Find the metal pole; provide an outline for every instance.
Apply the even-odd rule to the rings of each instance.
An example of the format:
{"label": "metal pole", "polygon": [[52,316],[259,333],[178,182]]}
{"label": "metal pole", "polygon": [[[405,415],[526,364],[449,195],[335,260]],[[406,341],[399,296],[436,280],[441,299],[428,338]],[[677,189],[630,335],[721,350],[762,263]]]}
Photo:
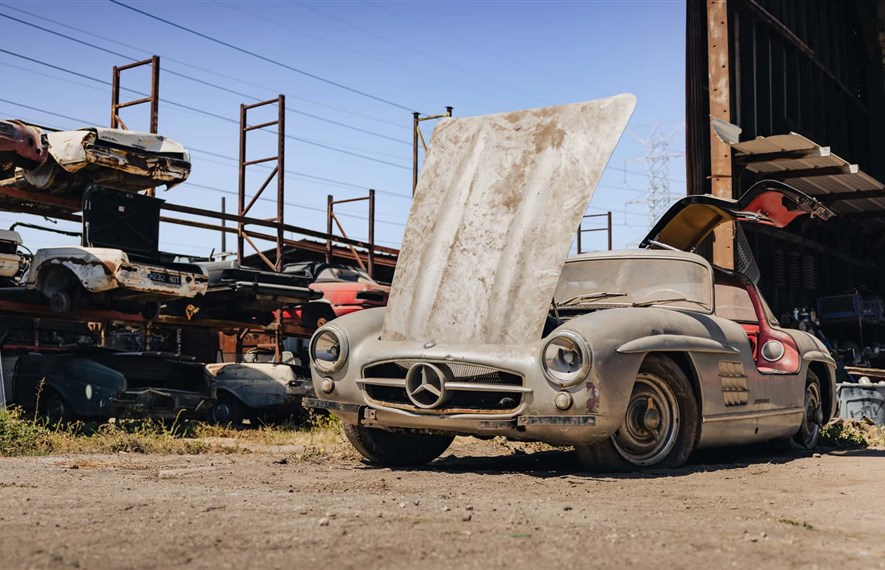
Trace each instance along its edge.
{"label": "metal pole", "polygon": [[419,138],[418,134],[419,124],[419,113],[414,111],[413,116],[413,154],[412,191],[413,197],[416,190],[418,178],[418,146]]}
{"label": "metal pole", "polygon": [[112,96],[111,115],[110,128],[118,128],[117,117],[117,112],[119,103],[120,81],[120,72],[119,67],[115,66],[114,65],[112,75]]}
{"label": "metal pole", "polygon": [[327,232],[326,253],[326,263],[331,263],[333,252],[331,239],[333,230],[333,195],[327,195]]}
{"label": "metal pole", "polygon": [[[240,130],[239,153],[238,194],[238,215],[242,218],[245,214],[244,210],[246,204],[245,197],[246,175],[246,104],[240,104]],[[241,218],[238,222],[237,249],[237,262],[242,264],[244,255],[244,235],[243,237],[244,225]]]}
{"label": "metal pole", "polygon": [[151,57],[151,98],[150,121],[150,132],[156,134],[158,131],[159,94],[160,68],[160,60],[159,56],[155,55]]}
{"label": "metal pole", "polygon": [[[226,241],[227,232],[222,229],[221,236],[221,253],[224,254],[227,250],[227,239]],[[221,199],[221,213],[226,215],[226,198],[222,196]],[[222,228],[226,228],[226,220],[222,217],[221,224]]]}
{"label": "metal pole", "polygon": [[280,93],[278,103],[278,164],[277,179],[278,183],[277,198],[277,220],[278,224],[277,233],[276,256],[275,264],[277,271],[281,271],[283,262],[284,222],[284,208],[285,194],[284,190],[285,152],[285,95]]}
{"label": "metal pole", "polygon": [[608,210],[607,214],[608,242],[608,249],[610,252],[613,248],[612,235],[612,212]]}
{"label": "metal pole", "polygon": [[583,217],[580,223],[579,222],[579,227],[577,233],[577,254],[581,254],[582,252],[582,231]]}
{"label": "metal pole", "polygon": [[374,278],[375,237],[374,233],[375,225],[375,189],[369,189],[369,222],[368,239],[369,243],[368,262],[368,272],[370,277]]}

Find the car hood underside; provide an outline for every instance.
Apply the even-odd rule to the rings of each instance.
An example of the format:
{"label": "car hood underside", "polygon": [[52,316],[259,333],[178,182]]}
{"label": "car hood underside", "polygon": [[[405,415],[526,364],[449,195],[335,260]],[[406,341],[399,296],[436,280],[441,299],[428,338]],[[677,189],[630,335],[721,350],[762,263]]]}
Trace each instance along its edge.
{"label": "car hood underside", "polygon": [[540,338],[554,290],[583,213],[635,106],[635,97],[625,94],[595,101],[470,118],[443,119],[435,129],[407,223],[382,332],[383,339],[461,343],[522,344]]}

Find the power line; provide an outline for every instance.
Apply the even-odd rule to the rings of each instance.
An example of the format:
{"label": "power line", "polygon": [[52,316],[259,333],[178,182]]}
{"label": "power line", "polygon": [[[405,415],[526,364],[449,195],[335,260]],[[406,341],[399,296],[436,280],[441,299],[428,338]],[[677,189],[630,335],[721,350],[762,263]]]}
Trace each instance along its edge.
{"label": "power line", "polygon": [[[396,163],[368,156],[328,144],[323,142],[290,135],[284,135],[287,139],[362,159],[405,170],[411,170],[409,167]],[[97,78],[73,71],[1,48],[0,52],[67,73],[105,85],[110,85],[110,83]],[[163,99],[165,103],[174,107],[233,124],[239,125],[239,121],[225,116],[167,99]],[[148,97],[147,93],[127,88],[121,89],[143,97]],[[274,131],[267,130],[263,132],[275,135]]]}
{"label": "power line", "polygon": [[451,63],[433,54],[416,49],[414,45],[405,45],[393,40],[386,35],[379,34],[306,4],[295,0],[288,0],[292,3],[355,30],[401,49],[407,49],[427,59],[432,60],[456,70],[481,79],[497,86],[549,105],[550,101],[491,78],[487,73],[478,73]]}
{"label": "power line", "polygon": [[[6,18],[27,26],[112,55],[130,61],[137,61],[137,59],[113,50],[46,28],[6,14],[0,14],[0,17]],[[295,109],[287,108],[287,112],[303,116],[366,134],[395,142],[407,146],[411,144],[407,141],[358,127],[349,124]],[[245,98],[254,101],[261,101],[261,98],[232,89],[182,73],[164,68],[162,71],[171,75]],[[0,7],[7,5],[0,3]]]}
{"label": "power line", "polygon": [[[81,28],[32,12],[4,3],[0,3],[4,7],[62,27],[85,34],[93,38],[97,38],[108,42],[147,54],[157,54],[157,50],[148,50]],[[371,121],[396,127],[404,130],[408,130],[407,126],[402,123],[354,111],[298,95],[287,93],[287,97],[325,108]],[[168,61],[218,77],[244,85],[267,91],[271,93],[277,93],[278,89],[245,80],[241,77],[223,73],[193,64],[161,53],[164,60]],[[165,72],[169,68],[164,68]]]}
{"label": "power line", "polygon": [[303,70],[279,61],[219,39],[131,6],[117,0],[108,0],[112,3],[165,24],[223,46],[310,78],[397,108],[414,113],[412,108],[349,86]]}

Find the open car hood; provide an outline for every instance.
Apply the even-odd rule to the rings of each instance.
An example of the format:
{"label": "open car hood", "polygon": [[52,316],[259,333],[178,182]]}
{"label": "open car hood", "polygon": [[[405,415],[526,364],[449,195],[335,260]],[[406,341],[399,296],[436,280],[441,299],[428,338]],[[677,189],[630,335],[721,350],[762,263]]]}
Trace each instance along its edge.
{"label": "open car hood", "polygon": [[806,214],[825,220],[835,216],[833,212],[816,200],[788,185],[774,180],[764,180],[755,184],[737,200],[715,197],[711,195],[699,195],[687,196],[674,203],[655,225],[639,246],[644,248],[669,247],[684,251],[692,251],[719,225],[732,221],[758,223],[779,228],[787,227],[795,218]]}
{"label": "open car hood", "polygon": [[443,119],[435,129],[410,212],[382,330],[382,339],[446,343],[528,343],[539,339],[555,287],[582,216],[635,106],[635,97],[625,94],[595,101],[470,118]]}

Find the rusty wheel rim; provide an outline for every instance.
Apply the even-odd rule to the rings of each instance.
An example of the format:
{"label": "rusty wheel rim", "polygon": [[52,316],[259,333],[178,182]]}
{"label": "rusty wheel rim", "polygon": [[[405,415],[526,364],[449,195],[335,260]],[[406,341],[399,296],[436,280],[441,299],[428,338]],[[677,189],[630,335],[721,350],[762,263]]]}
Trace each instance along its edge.
{"label": "rusty wheel rim", "polygon": [[677,397],[666,381],[656,375],[648,373],[640,373],[637,378],[626,410],[623,424],[612,437],[612,444],[622,458],[632,464],[639,466],[650,466],[662,461],[673,448],[679,435],[680,415]]}
{"label": "rusty wheel rim", "polygon": [[821,406],[820,390],[818,384],[811,383],[806,386],[805,395],[805,414],[803,423],[801,429],[802,442],[807,449],[811,449],[816,446],[820,433],[821,427],[818,422],[818,417]]}

